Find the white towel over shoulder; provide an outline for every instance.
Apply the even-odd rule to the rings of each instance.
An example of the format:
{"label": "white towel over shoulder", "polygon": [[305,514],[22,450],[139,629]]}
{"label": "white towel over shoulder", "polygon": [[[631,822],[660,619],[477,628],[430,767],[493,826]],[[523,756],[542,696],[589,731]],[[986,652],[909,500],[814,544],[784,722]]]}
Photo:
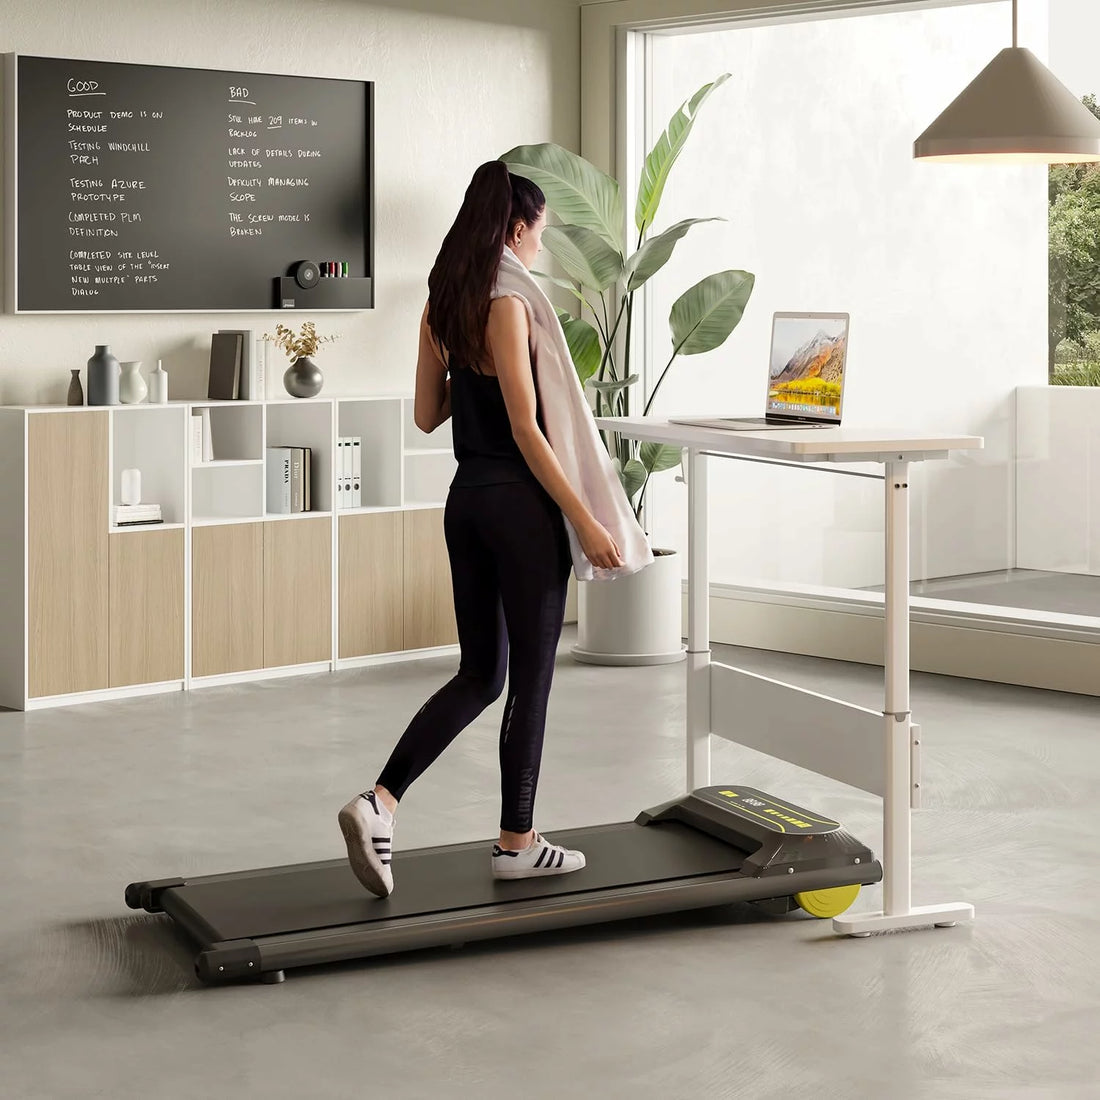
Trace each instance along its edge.
{"label": "white towel over shoulder", "polygon": [[635,573],[654,560],[646,536],[637,521],[594,422],[579,379],[574,368],[562,327],[553,307],[542,288],[514,253],[505,247],[492,297],[515,296],[525,303],[531,327],[531,347],[546,437],[571,486],[617,543],[624,565],[615,569],[597,568],[585,555],[571,522],[565,520],[576,578],[581,581],[610,579]]}

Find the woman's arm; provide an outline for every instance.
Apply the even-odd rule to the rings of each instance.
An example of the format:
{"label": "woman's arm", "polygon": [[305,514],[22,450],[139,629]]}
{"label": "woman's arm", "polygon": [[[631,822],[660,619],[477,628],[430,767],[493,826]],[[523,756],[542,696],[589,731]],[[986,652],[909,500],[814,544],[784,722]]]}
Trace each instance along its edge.
{"label": "woman's arm", "polygon": [[510,296],[494,299],[491,304],[487,333],[487,341],[507,409],[515,440],[531,470],[576,530],[586,553],[594,564],[610,567],[622,564],[617,547],[569,483],[555,455],[536,420],[536,394],[529,349],[529,325],[525,305],[518,299]]}
{"label": "woman's arm", "polygon": [[414,409],[414,422],[421,431],[430,433],[450,417],[450,381],[446,378],[447,368],[432,337],[427,321],[428,308],[426,303],[420,323],[418,355],[415,386]]}

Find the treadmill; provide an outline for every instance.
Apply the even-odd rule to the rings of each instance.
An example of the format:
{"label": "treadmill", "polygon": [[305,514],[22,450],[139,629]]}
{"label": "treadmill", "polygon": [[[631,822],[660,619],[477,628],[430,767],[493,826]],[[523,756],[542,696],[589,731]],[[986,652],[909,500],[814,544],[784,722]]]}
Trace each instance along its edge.
{"label": "treadmill", "polygon": [[194,971],[208,984],[248,979],[281,982],[289,968],[741,902],[767,902],[782,914],[800,908],[817,917],[832,917],[850,906],[862,886],[880,881],[883,869],[870,850],[833,821],[748,786],[708,786],[643,812],[635,820],[552,833],[555,842],[585,852],[586,867],[566,875],[510,880],[491,878],[489,840],[394,853],[395,891],[382,900],[363,889],[345,858],[213,875],[132,883],[124,891],[128,907],[168,915],[198,947]]}

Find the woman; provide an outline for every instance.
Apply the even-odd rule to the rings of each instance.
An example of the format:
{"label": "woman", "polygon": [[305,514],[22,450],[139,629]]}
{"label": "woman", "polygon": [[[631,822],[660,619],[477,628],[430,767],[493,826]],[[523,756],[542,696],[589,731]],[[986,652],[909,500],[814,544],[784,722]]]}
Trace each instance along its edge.
{"label": "woman", "polygon": [[415,394],[415,423],[427,433],[452,417],[453,448],[458,464],[447,498],[444,521],[461,655],[458,673],[421,707],[399,740],[373,789],[355,797],[338,814],[352,869],[366,889],[383,898],[393,891],[391,860],[394,813],[405,791],[472,720],[501,695],[507,674],[509,688],[500,735],[501,802],[500,837],[490,856],[493,877],[510,879],[571,872],[585,866],[584,854],[548,842],[534,830],[532,817],[542,749],[546,711],[562,624],[571,557],[562,513],[569,519],[592,565],[613,569],[623,563],[617,544],[569,485],[545,435],[530,348],[531,335],[526,307],[517,297],[493,297],[497,269],[506,246],[530,270],[538,254],[546,216],[544,195],[536,185],[495,160],[477,168],[430,275],[428,302],[421,320]]}

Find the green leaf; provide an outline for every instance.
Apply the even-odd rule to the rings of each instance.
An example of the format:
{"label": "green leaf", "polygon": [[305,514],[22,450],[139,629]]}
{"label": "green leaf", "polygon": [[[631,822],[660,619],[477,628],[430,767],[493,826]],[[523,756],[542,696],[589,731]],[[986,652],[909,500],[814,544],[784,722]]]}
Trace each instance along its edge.
{"label": "green leaf", "polygon": [[640,461],[649,473],[657,473],[671,468],[680,464],[682,456],[682,447],[667,444],[647,442],[642,444],[640,448]]}
{"label": "green leaf", "polygon": [[730,73],[724,73],[711,83],[700,88],[693,97],[679,108],[647,157],[639,183],[635,217],[635,223],[639,233],[643,233],[654,220],[668,177],[685,144],[701,106],[711,93],[729,79]]}
{"label": "green leaf", "polygon": [[645,482],[647,475],[647,471],[644,465],[638,460],[632,458],[623,469],[621,476],[621,480],[628,499],[632,500]]}
{"label": "green leaf", "polygon": [[584,320],[575,318],[558,310],[558,316],[562,326],[577,375],[583,386],[599,368],[601,356],[601,350],[596,330]]}
{"label": "green leaf", "polygon": [[624,206],[618,182],[583,158],[552,142],[516,147],[500,156],[510,171],[530,179],[540,187],[546,196],[548,206],[563,222],[584,227],[596,233],[621,254],[624,247]]}
{"label": "green leaf", "polygon": [[593,231],[577,225],[547,226],[543,233],[542,240],[545,247],[558,261],[570,277],[583,286],[601,292],[614,283],[622,274],[624,263],[622,254],[610,246],[606,241]]}
{"label": "green leaf", "polygon": [[669,319],[675,352],[686,355],[699,354],[713,350],[721,345],[740,321],[754,285],[754,274],[745,271],[729,270],[710,275],[689,289],[673,304]]}
{"label": "green leaf", "polygon": [[532,270],[531,274],[537,277],[544,279],[554,285],[568,291],[581,302],[584,303],[585,299],[583,295],[572,281],[553,276],[544,272]]}
{"label": "green leaf", "polygon": [[619,380],[591,381],[587,384],[592,388],[598,390],[606,395],[616,393],[625,388],[636,383],[641,376],[634,374],[625,379]]}
{"label": "green leaf", "polygon": [[627,291],[633,291],[639,288],[669,260],[677,243],[693,225],[711,221],[726,220],[721,218],[692,218],[680,221],[657,236],[645,241],[627,262],[624,273],[627,279]]}

